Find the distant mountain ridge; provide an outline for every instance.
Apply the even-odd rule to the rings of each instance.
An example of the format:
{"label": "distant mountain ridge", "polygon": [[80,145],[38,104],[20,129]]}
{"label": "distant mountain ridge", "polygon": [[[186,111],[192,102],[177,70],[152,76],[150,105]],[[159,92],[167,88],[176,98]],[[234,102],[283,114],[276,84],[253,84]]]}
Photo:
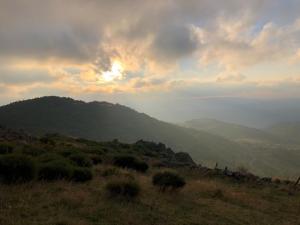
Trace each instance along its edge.
{"label": "distant mountain ridge", "polygon": [[230,140],[239,141],[256,141],[276,143],[279,142],[284,142],[284,140],[273,134],[266,131],[237,124],[224,122],[216,119],[204,118],[206,119],[195,119],[187,121],[183,124],[186,127],[196,129],[196,130],[208,132],[212,134],[218,135]]}

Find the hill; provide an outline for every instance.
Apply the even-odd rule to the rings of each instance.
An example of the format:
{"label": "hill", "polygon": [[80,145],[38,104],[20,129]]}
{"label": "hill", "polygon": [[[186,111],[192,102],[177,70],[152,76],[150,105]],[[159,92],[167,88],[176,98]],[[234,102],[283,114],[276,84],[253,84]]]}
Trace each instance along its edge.
{"label": "hill", "polygon": [[[286,151],[282,152],[281,149],[276,147],[277,154],[272,154],[273,150],[269,151],[269,147],[253,146],[238,143],[220,136],[197,130],[183,127],[161,121],[122,105],[103,102],[89,102],[77,101],[69,98],[53,97],[43,97],[34,99],[17,102],[4,106],[0,107],[0,124],[4,125],[10,128],[23,129],[35,135],[43,135],[47,133],[58,133],[69,136],[84,138],[97,141],[110,141],[116,138],[123,142],[132,143],[142,139],[148,141],[160,142],[165,144],[173,149],[177,152],[188,152],[197,163],[208,166],[213,167],[217,161],[220,167],[236,168],[241,165],[246,167],[251,171],[260,175],[269,176],[297,176],[296,172],[300,167],[298,161],[291,163],[291,159],[298,159],[300,151]],[[285,157],[280,156],[285,153]]]}
{"label": "hill", "polygon": [[[297,224],[300,219],[299,211],[300,189],[293,181],[264,178],[260,178],[249,173],[207,168],[196,166],[187,153],[176,153],[161,143],[141,141],[132,144],[122,143],[116,140],[108,142],[98,142],[82,139],[68,137],[55,134],[37,137],[8,129],[0,128],[0,224],[11,225],[87,225],[108,224],[133,225],[170,224],[174,225],[191,224],[223,225],[234,224],[280,225],[291,224]],[[163,190],[154,185],[153,177],[165,171],[183,179],[185,185],[179,189],[167,189]],[[127,167],[133,165],[132,158],[144,167]],[[117,162],[121,159],[127,163],[125,167]],[[5,177],[10,179],[10,183],[6,183]]]}
{"label": "hill", "polygon": [[[232,123],[228,123],[213,119],[194,119],[184,123],[183,126],[221,136],[226,139],[238,143],[248,156],[248,159],[244,161],[242,165],[247,167],[252,171],[258,174],[272,176],[279,176],[294,177],[298,176],[298,171],[300,167],[299,157],[300,159],[300,153],[299,140],[297,144],[297,135],[296,130],[290,129],[290,134],[285,128],[285,124],[280,124],[276,127],[264,130],[262,130]],[[294,139],[290,138],[294,136]]]}
{"label": "hill", "polygon": [[213,134],[218,135],[230,140],[239,141],[255,141],[268,142],[273,143],[284,142],[284,140],[280,140],[278,137],[267,132],[262,130],[241,125],[232,123],[229,123],[213,119],[195,119],[187,121],[183,124],[186,127],[195,129],[200,131],[204,131]]}
{"label": "hill", "polygon": [[93,102],[87,103],[68,98],[52,97],[45,97],[13,103],[0,108],[0,124],[4,125],[11,128],[22,129],[36,135],[42,135],[48,133],[59,133],[70,136],[90,139],[100,141],[108,141],[116,138],[125,142],[131,143],[141,139],[164,143],[172,148],[176,151],[182,151],[189,152],[198,163],[209,163],[213,166],[217,160],[222,165],[233,165],[239,161],[243,156],[244,152],[238,144],[226,140],[220,137],[203,132],[184,128],[155,119],[143,113],[138,112],[125,106],[103,102]]}

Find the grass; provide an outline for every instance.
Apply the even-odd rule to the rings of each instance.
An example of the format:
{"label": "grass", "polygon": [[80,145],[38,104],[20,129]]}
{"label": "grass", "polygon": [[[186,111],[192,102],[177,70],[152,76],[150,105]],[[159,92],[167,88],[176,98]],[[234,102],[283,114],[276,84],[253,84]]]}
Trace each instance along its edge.
{"label": "grass", "polygon": [[[26,183],[10,184],[0,183],[0,225],[154,225],[300,225],[300,190],[293,190],[287,185],[274,183],[261,185],[248,182],[241,183],[225,178],[209,176],[199,170],[176,167],[171,170],[184,179],[186,185],[178,191],[160,192],[152,183],[153,175],[166,170],[155,167],[155,163],[161,163],[161,159],[165,160],[165,155],[147,148],[147,146],[139,144],[128,145],[116,142],[99,143],[80,139],[76,140],[66,137],[54,136],[42,141],[33,141],[25,147],[31,151],[22,151],[25,149],[23,143],[16,140],[11,143],[13,154],[23,154],[31,157],[38,165],[40,173],[42,166],[55,164],[53,172],[60,168],[55,162],[62,162],[67,165],[68,172],[65,177],[59,176],[62,180],[55,179],[50,181],[36,179]],[[112,181],[121,181],[123,180],[132,180],[137,182],[139,187],[138,195],[130,201],[125,198],[112,198],[107,195],[107,185]],[[138,161],[146,162],[149,167],[146,173],[141,173],[135,170],[113,166],[114,159],[121,155],[133,155]],[[96,157],[101,163],[96,165],[86,164],[86,157]],[[79,172],[77,181],[69,178],[73,173],[76,165]],[[75,157],[77,164],[70,159],[75,153],[81,157]],[[4,151],[2,157],[11,153]],[[151,146],[159,148],[151,142]],[[154,153],[149,155],[149,151]],[[174,157],[171,153],[170,158]]]}
{"label": "grass", "polygon": [[[97,175],[89,183],[75,183],[62,180],[53,182],[34,182],[16,185],[0,185],[0,224],[11,225],[57,225],[61,224],[68,225],[91,225],[96,224],[115,225],[146,225],[150,224],[161,225],[188,225],[192,224],[211,225],[254,225],[298,225],[300,220],[300,197],[299,192],[292,196],[283,190],[268,186],[258,188],[240,184],[239,185],[218,179],[198,177],[188,177],[187,185],[179,192],[170,192],[162,193],[156,190],[151,183],[151,178],[155,170],[146,175],[131,171],[121,170],[125,173],[131,173],[140,184],[141,190],[139,197],[133,201],[127,201],[120,199],[108,198],[105,191],[105,187],[110,178]],[[96,168],[101,170],[104,165],[100,165]],[[221,191],[222,195],[215,194]]]}

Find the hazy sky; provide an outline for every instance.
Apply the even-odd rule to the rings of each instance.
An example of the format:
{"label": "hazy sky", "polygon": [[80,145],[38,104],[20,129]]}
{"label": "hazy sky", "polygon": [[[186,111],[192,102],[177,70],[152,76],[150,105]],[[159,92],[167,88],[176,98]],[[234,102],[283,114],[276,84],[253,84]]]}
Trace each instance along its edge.
{"label": "hazy sky", "polygon": [[276,99],[300,97],[300,0],[126,0],[50,0],[46,1],[36,0],[0,0],[0,105],[15,100],[47,95],[71,96],[78,99],[95,100],[106,100],[132,105],[152,107],[158,98],[163,100],[185,99],[190,102],[194,99],[206,99],[239,97],[241,98]]}

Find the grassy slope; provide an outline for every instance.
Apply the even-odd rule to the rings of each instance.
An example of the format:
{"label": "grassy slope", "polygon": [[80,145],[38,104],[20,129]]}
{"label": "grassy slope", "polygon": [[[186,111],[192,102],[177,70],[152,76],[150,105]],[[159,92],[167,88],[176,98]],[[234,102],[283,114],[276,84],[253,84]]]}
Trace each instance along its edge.
{"label": "grassy slope", "polygon": [[[121,154],[132,154],[147,161],[150,165],[159,161],[164,154],[149,154],[147,145],[130,145],[117,142],[99,143],[80,139],[80,140],[59,136],[48,137],[47,142],[29,138],[15,139],[13,133],[6,142],[13,144],[15,152],[32,155],[37,158],[52,151],[58,154],[66,149],[79,151],[87,155],[94,154],[100,155],[105,163],[93,167],[94,179],[85,183],[74,183],[66,181],[57,181],[51,182],[35,181],[23,184],[0,185],[0,224],[11,225],[127,225],[198,225],[277,225],[297,225],[300,220],[300,195],[299,190],[291,191],[291,186],[271,184],[241,183],[229,179],[206,176],[200,170],[184,168],[173,168],[186,179],[187,184],[180,192],[170,192],[162,193],[152,186],[151,181],[152,175],[160,169],[152,166],[146,174],[141,174],[130,170],[118,169],[121,171],[115,175],[102,177],[103,171],[112,167],[110,157]],[[134,178],[141,185],[141,193],[136,200],[129,201],[118,198],[109,198],[105,191],[105,184],[112,179],[118,179],[129,176]]]}
{"label": "grassy slope", "polygon": [[[98,154],[103,158],[104,163],[93,167],[94,179],[85,183],[74,183],[66,181],[58,181],[50,182],[36,181],[24,184],[10,185],[0,184],[0,224],[13,225],[92,225],[100,224],[111,225],[198,225],[235,225],[245,224],[254,225],[296,225],[300,220],[300,191],[293,191],[293,195],[289,195],[290,187],[283,184],[279,185],[271,184],[260,185],[253,183],[238,183],[232,180],[211,177],[207,177],[199,170],[178,167],[173,169],[186,178],[187,184],[180,192],[162,193],[152,186],[151,182],[152,174],[161,169],[151,166],[149,171],[144,175],[133,171],[120,169],[120,173],[107,177],[103,177],[103,171],[111,167],[110,160],[112,156],[120,154],[132,154],[147,161],[150,165],[162,159],[169,150],[163,148],[162,154],[149,154],[148,144],[144,145],[128,145],[117,142],[99,143],[84,140],[80,140],[59,136],[48,137],[48,141],[29,138],[25,134],[23,138],[18,135],[19,141],[12,132],[6,141],[14,145],[14,152],[33,155],[38,158],[50,151],[59,154],[67,149],[81,152],[88,155],[93,154]],[[107,182],[112,179],[119,179],[129,175],[137,180],[141,187],[141,195],[136,199],[132,201],[116,198],[109,198],[106,193],[104,187]],[[30,145],[32,151],[27,151]]]}
{"label": "grassy slope", "polygon": [[[187,179],[187,186],[181,191],[177,193],[160,193],[151,184],[151,173],[142,175],[131,172],[141,184],[142,190],[141,194],[135,201],[108,198],[103,187],[109,178],[97,176],[89,183],[77,184],[61,181],[49,183],[34,183],[11,186],[0,185],[0,224],[11,225],[92,225],[96,224],[115,225],[192,225],[241,225],[271,225],[298,225],[300,220],[300,197],[299,193],[290,197],[286,191],[271,187],[250,187],[245,184],[240,185],[216,179],[201,178],[196,175]],[[101,170],[104,166],[100,166],[97,170]],[[188,174],[182,170],[181,174]]]}

